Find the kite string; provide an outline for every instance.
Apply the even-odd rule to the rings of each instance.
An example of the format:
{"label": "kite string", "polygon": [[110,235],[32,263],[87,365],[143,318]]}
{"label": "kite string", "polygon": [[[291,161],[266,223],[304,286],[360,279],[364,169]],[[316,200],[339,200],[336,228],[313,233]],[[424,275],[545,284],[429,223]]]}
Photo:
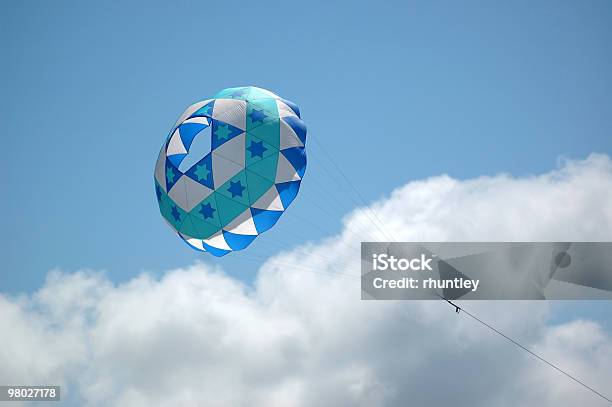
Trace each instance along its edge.
{"label": "kite string", "polygon": [[[347,199],[337,199],[334,193],[324,187],[325,183],[316,178],[312,181],[313,172],[310,172],[310,176],[306,178],[306,187],[316,189],[320,192],[318,195],[326,197],[326,203],[331,203],[342,212],[349,213],[355,211],[355,206],[351,207],[346,204]],[[369,234],[369,225],[365,224],[359,217],[353,216],[351,219],[360,233],[364,233]],[[328,173],[328,178],[334,178],[325,168],[324,164],[320,162],[321,158],[311,152],[308,157],[315,158],[321,164],[319,167]],[[320,209],[322,207],[319,204],[310,199],[306,193],[304,198],[307,199]],[[328,212],[328,210],[322,210],[331,217],[330,218],[335,220],[336,216]]]}
{"label": "kite string", "polygon": [[[520,349],[526,352],[564,375],[576,383],[582,386],[607,402],[612,403],[611,399],[558,366],[521,344],[521,343],[505,334],[501,331],[478,317],[477,316],[436,293],[440,297],[454,307],[458,311],[462,311],[468,316],[493,332],[499,335]],[[367,211],[371,212],[372,217],[379,223],[371,222],[378,228],[379,226],[384,229],[384,225],[374,210],[367,203],[359,191],[351,182],[342,170],[340,166],[336,164],[331,156],[318,141],[317,139],[311,136],[311,138],[337,170],[361,201],[365,207]],[[382,230],[383,235],[389,236]],[[390,239],[390,241],[398,241],[395,239]]]}
{"label": "kite string", "polygon": [[[353,193],[345,184],[335,171],[331,171],[328,161],[330,160],[324,155],[322,151],[318,151],[313,147],[320,145],[317,143],[312,145],[309,151],[309,159],[316,162],[315,169],[323,171],[326,180],[331,180],[335,187],[331,189],[327,189],[324,182],[310,183],[308,184],[322,191],[326,197],[329,197],[332,202],[339,208],[348,213],[355,211],[356,208],[359,208],[363,205],[354,199]],[[373,221],[366,213],[370,225]],[[353,206],[348,204],[352,201]],[[366,223],[361,225],[365,227]],[[314,170],[309,173],[313,174]],[[385,235],[380,231],[383,236]]]}
{"label": "kite string", "polygon": [[[606,401],[612,403],[611,399],[568,372],[528,348],[524,345],[478,317],[464,308],[436,293],[437,296],[444,300],[457,309],[457,311],[461,311],[480,324],[495,333],[499,335],[512,344],[554,369]],[[357,279],[361,277],[352,274],[343,273],[339,272],[325,271],[308,267],[287,264],[272,260],[271,265],[278,266],[285,268],[325,275],[334,275],[347,278]],[[250,254],[239,259],[247,261],[249,257],[264,261],[268,259]]]}
{"label": "kite string", "polygon": [[[324,153],[324,155],[328,160],[336,169],[338,174],[343,178],[345,182],[337,182],[338,185],[348,185],[354,194],[359,198],[360,202],[356,201],[350,194],[348,195],[358,207],[363,206],[365,210],[364,213],[369,219],[373,226],[375,226],[386,239],[390,241],[396,241],[390,236],[392,235],[386,233],[384,225],[380,219],[373,210],[346,175],[340,166],[335,162],[331,156],[323,146],[316,138],[311,136],[310,138],[314,141],[315,145]],[[333,171],[328,170],[326,166],[322,165],[321,168],[325,171],[332,177],[339,180]]]}
{"label": "kite string", "polygon": [[270,265],[276,266],[280,266],[285,268],[292,269],[300,271],[305,271],[314,273],[318,274],[329,275],[336,275],[349,278],[357,279],[361,278],[358,275],[333,271],[324,271],[320,269],[314,269],[314,268],[301,265],[289,264],[280,262],[276,259],[271,260],[262,256],[255,255],[251,253],[246,253],[242,252],[240,257],[235,257],[235,259],[242,260],[250,260],[255,259],[264,262],[270,261]]}
{"label": "kite string", "polygon": [[525,351],[542,362],[546,364],[582,386],[612,404],[612,400],[592,387],[588,385],[571,374],[528,348],[516,340],[512,338],[493,326],[481,319],[464,308],[443,297],[436,293],[436,295],[444,300],[456,308],[457,312],[461,311],[477,322],[499,335],[519,348]]}

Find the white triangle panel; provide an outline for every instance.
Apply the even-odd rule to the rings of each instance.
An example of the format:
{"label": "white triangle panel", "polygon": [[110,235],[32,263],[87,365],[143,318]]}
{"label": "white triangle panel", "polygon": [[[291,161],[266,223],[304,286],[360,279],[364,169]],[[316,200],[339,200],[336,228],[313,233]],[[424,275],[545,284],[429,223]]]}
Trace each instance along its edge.
{"label": "white triangle panel", "polygon": [[274,184],[271,188],[252,205],[253,208],[276,211],[284,211],[285,209],[283,206],[282,201]]}
{"label": "white triangle panel", "polygon": [[298,117],[292,109],[286,104],[280,100],[277,99],[276,102],[280,118],[291,116],[298,118],[296,117]]}
{"label": "white triangle panel", "polygon": [[292,181],[296,181],[301,179],[295,170],[295,169],[281,152],[278,156],[278,163],[276,175],[275,183],[280,183]]}
{"label": "white triangle panel", "polygon": [[181,124],[193,123],[194,124],[200,124],[208,126],[210,125],[210,119],[206,117],[192,117],[194,118],[190,118],[182,122]]}
{"label": "white triangle panel", "polygon": [[246,132],[239,135],[226,142],[214,150],[213,153],[231,161],[239,165],[244,168],[245,164],[245,146]]}
{"label": "white triangle panel", "polygon": [[231,99],[216,99],[213,109],[213,119],[221,121],[232,125],[242,130],[246,130],[246,108],[247,102],[243,100]]}
{"label": "white triangle panel", "polygon": [[177,128],[171,137],[170,141],[167,148],[166,155],[187,154],[187,152],[180,136],[179,129]]}
{"label": "white triangle panel", "polygon": [[165,167],[165,162],[166,158],[163,147],[158,157],[155,168],[155,178],[160,185],[162,189],[166,192]]}
{"label": "white triangle panel", "polygon": [[222,185],[237,174],[244,169],[244,167],[217,154],[214,150],[212,154],[213,175],[214,187],[217,188]]}
{"label": "white triangle panel", "polygon": [[303,144],[292,128],[286,123],[282,120],[280,120],[280,149],[282,150],[287,148],[296,147],[303,147]]}
{"label": "white triangle panel", "polygon": [[202,240],[193,238],[187,235],[180,233],[179,233],[184,240],[190,245],[199,250],[205,251],[205,250],[202,244]]}
{"label": "white triangle panel", "polygon": [[209,238],[202,241],[205,243],[216,248],[230,251],[232,250],[225,240],[221,230]]}
{"label": "white triangle panel", "polygon": [[184,177],[186,178],[184,182],[185,183],[186,201],[186,206],[185,210],[190,211],[196,206],[200,204],[202,200],[206,199],[211,193],[212,195],[213,190],[195,181],[189,177]]}
{"label": "white triangle panel", "polygon": [[224,230],[235,234],[246,235],[258,235],[253,219],[251,215],[250,209],[247,209],[232,221],[231,223],[224,227]]}
{"label": "white triangle panel", "polygon": [[168,196],[182,209],[189,212],[188,206],[186,190],[186,179],[189,179],[189,177],[182,175],[172,187],[168,193]]}
{"label": "white triangle panel", "polygon": [[181,115],[175,124],[175,127],[179,125],[182,122],[188,117],[211,101],[213,99],[208,99],[195,103],[187,108]]}

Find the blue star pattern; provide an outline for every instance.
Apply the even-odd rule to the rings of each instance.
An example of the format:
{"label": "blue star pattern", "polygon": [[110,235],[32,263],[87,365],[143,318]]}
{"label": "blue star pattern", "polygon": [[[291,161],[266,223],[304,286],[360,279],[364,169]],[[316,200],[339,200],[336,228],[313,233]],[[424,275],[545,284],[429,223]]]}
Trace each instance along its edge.
{"label": "blue star pattern", "polygon": [[200,209],[199,212],[204,218],[205,219],[213,218],[213,217],[215,210],[210,203],[205,203],[207,204],[202,204]]}
{"label": "blue star pattern", "polygon": [[181,215],[176,206],[173,205],[171,213],[177,223],[178,222],[181,220]]}
{"label": "blue star pattern", "polygon": [[242,185],[240,181],[235,181],[237,182],[230,181],[230,186],[228,189],[228,193],[229,191],[232,195],[232,199],[233,198],[237,196],[243,197],[243,191],[247,188],[243,186]]}
{"label": "blue star pattern", "polygon": [[263,110],[253,109],[253,110],[250,115],[251,121],[254,123],[259,122],[263,123],[264,121],[268,116]]}
{"label": "blue star pattern", "polygon": [[236,98],[241,97],[247,92],[243,89],[239,89],[234,91],[228,96]]}
{"label": "blue star pattern", "polygon": [[253,157],[258,156],[258,157],[263,158],[263,153],[268,150],[263,145],[263,141],[257,142],[253,141],[252,140],[250,145],[247,149],[250,153],[252,158]]}
{"label": "blue star pattern", "polygon": [[170,183],[174,182],[174,178],[176,175],[171,167],[167,167],[166,172],[166,174],[167,182]]}
{"label": "blue star pattern", "polygon": [[210,117],[212,114],[212,110],[211,112],[212,106],[209,104],[208,104],[200,109],[199,109],[198,113]]}
{"label": "blue star pattern", "polygon": [[[191,105],[183,112],[164,143],[155,168],[155,192],[162,215],[173,230],[192,248],[218,256],[246,248],[260,234],[272,228],[298,194],[306,166],[306,127],[301,119],[299,109],[296,105],[264,89],[246,86],[225,89],[202,102]],[[206,133],[201,128],[210,128]]]}
{"label": "blue star pattern", "polygon": [[204,180],[208,179],[210,172],[210,171],[207,167],[206,163],[202,163],[204,164],[200,164],[196,165],[196,169],[193,173],[197,176],[198,180]]}

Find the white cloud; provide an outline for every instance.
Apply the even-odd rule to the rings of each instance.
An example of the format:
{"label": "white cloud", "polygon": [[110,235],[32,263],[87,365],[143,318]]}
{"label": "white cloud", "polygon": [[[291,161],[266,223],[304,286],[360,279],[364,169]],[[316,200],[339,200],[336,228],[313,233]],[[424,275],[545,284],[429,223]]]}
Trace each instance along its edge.
{"label": "white cloud", "polygon": [[[373,239],[377,233],[365,210],[357,210],[346,218],[341,236],[278,255],[263,266],[252,288],[203,263],[167,272],[160,280],[145,274],[126,283],[114,286],[104,275],[89,271],[68,274],[52,271],[42,289],[31,295],[16,297],[0,296],[0,383],[60,383],[82,404],[95,406],[256,405],[276,406],[431,405],[479,406],[542,405],[603,405],[597,398],[562,375],[516,349],[463,315],[456,315],[441,302],[360,302],[359,280],[336,273],[357,275],[359,241],[367,238],[357,230],[368,229]],[[460,181],[444,176],[408,184],[372,206],[396,239],[413,240],[611,240],[612,229],[612,162],[606,156],[594,155],[583,161],[568,161],[552,173],[526,178],[499,176]],[[528,302],[492,303],[468,303],[471,310],[603,391],[612,380],[612,338],[594,321],[575,321],[556,326],[547,325],[548,305]],[[332,255],[339,260],[335,266],[328,260]]]}

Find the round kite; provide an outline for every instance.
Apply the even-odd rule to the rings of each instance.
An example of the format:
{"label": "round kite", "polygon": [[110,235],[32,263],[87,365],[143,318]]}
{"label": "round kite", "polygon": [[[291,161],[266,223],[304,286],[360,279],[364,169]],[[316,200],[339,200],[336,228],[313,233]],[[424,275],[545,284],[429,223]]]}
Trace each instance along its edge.
{"label": "round kite", "polygon": [[255,87],[226,88],[209,99],[190,105],[175,124],[161,150],[155,169],[155,187],[161,214],[182,239],[195,249],[209,252],[216,256],[222,256],[232,251],[244,249],[259,235],[272,227],[297,195],[306,166],[306,127],[300,117],[299,109],[295,104],[280,97],[269,91]]}

